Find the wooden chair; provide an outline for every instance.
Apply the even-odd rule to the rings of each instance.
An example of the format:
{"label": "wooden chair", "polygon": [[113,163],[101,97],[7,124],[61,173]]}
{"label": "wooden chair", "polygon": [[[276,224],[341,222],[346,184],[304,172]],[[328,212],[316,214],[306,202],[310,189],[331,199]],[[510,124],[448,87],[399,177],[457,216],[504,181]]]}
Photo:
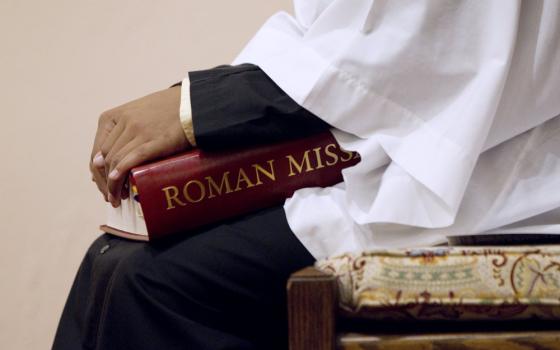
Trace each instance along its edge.
{"label": "wooden chair", "polygon": [[291,350],[328,350],[341,349],[350,350],[391,349],[487,349],[491,350],[538,349],[560,349],[560,321],[539,321],[535,320],[488,322],[448,321],[431,321],[389,322],[368,320],[346,314],[338,306],[337,278],[312,267],[308,267],[293,274],[288,282],[289,344]]}

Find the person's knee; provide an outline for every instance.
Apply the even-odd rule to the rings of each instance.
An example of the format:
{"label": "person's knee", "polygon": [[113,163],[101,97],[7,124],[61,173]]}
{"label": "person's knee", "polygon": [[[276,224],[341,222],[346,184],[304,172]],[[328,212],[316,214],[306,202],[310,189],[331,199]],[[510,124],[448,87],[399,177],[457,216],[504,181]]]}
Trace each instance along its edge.
{"label": "person's knee", "polygon": [[86,257],[94,257],[100,254],[100,252],[104,246],[108,245],[109,238],[107,234],[102,234],[93,241],[88,248],[86,253]]}
{"label": "person's knee", "polygon": [[114,268],[115,268],[113,282],[120,287],[131,288],[136,288],[154,272],[153,263],[151,265],[152,255],[148,253],[147,249],[136,249],[128,252],[119,257],[119,259]]}

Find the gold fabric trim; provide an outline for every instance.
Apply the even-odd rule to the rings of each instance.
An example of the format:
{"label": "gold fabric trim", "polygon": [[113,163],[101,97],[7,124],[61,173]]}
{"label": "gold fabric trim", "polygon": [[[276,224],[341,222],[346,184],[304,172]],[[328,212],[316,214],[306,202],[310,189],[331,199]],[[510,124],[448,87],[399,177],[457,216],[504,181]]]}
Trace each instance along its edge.
{"label": "gold fabric trim", "polygon": [[338,277],[341,310],[367,318],[382,319],[457,319],[466,320],[489,319],[560,319],[560,245],[540,246],[490,247],[461,247],[395,250],[382,250],[338,256],[317,262],[317,267]]}

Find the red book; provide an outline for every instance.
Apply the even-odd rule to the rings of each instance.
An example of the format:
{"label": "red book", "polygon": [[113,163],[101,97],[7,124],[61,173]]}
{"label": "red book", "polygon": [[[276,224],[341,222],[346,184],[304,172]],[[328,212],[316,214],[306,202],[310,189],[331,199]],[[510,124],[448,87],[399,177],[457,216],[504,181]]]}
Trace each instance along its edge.
{"label": "red book", "polygon": [[260,209],[281,204],[298,189],[306,187],[327,187],[342,181],[341,170],[359,162],[359,154],[341,149],[329,131],[310,137],[242,150],[211,152],[194,149],[178,155],[132,169],[129,181],[131,196],[122,202],[119,208],[110,207],[107,224],[101,226],[102,231],[138,240],[155,240],[169,235],[187,233],[192,229],[211,223],[245,214]]}

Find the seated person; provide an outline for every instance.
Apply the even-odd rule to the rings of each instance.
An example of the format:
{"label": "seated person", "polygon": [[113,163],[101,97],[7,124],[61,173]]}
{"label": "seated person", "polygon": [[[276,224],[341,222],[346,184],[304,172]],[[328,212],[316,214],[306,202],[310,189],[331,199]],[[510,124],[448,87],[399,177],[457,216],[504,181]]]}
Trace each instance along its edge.
{"label": "seated person", "polygon": [[[106,234],[98,238],[90,247],[81,265],[62,316],[53,349],[259,349],[286,348],[286,302],[285,283],[290,273],[313,264],[314,259],[291,232],[282,207],[273,207],[239,218],[203,228],[186,238],[182,237],[157,243],[144,243],[123,239]],[[226,149],[305,136],[324,130],[329,126],[298,105],[284,93],[256,66],[255,65],[225,66],[189,74],[191,88],[211,85],[213,90],[231,91],[230,97],[219,102],[193,98],[192,105],[194,132],[189,125],[185,134],[179,118],[179,110],[181,86],[176,86],[128,103],[102,114],[92,157],[101,152],[104,162],[91,165],[95,181],[106,198],[115,206],[119,205],[124,176],[114,180],[110,172],[133,165],[137,153],[152,152],[147,157],[159,157],[195,146],[204,149]],[[224,109],[232,100],[244,107],[240,110]],[[149,132],[139,138],[135,126]],[[123,130],[118,140],[113,132],[116,128]]]}
{"label": "seated person", "polygon": [[[560,160],[560,101],[556,96],[560,88],[560,3],[551,1],[472,2],[468,1],[437,2],[416,0],[410,3],[331,0],[319,1],[296,1],[296,19],[282,13],[271,18],[235,61],[240,64],[191,73],[183,85],[169,88],[108,111],[102,115],[92,151],[91,168],[95,183],[108,201],[118,207],[127,172],[136,165],[192,147],[204,149],[227,149],[306,136],[330,127],[341,146],[360,153],[362,162],[344,172],[344,183],[325,189],[315,188],[298,190],[286,204],[206,227],[191,234],[157,243],[138,243],[103,234],[87,251],[70,293],[55,338],[53,349],[257,349],[286,348],[286,316],[285,283],[290,274],[320,258],[349,251],[445,243],[446,235],[488,232],[560,208],[560,193],[557,189]],[[546,232],[551,225],[531,223]]]}

